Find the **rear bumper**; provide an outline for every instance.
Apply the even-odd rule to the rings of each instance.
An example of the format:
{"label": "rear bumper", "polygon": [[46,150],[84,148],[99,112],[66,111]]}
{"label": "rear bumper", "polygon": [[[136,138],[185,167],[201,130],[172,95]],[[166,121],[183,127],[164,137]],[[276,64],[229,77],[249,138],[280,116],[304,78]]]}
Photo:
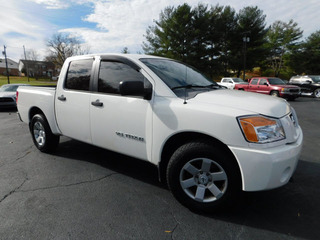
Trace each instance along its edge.
{"label": "rear bumper", "polygon": [[0,102],[0,108],[13,108],[17,107],[16,102]]}
{"label": "rear bumper", "polygon": [[242,176],[242,187],[244,191],[258,191],[276,188],[285,185],[289,181],[295,170],[301,153],[303,140],[303,132],[300,130],[299,138],[293,143],[262,150],[257,150],[249,148],[245,148],[229,147],[234,154],[239,164]]}

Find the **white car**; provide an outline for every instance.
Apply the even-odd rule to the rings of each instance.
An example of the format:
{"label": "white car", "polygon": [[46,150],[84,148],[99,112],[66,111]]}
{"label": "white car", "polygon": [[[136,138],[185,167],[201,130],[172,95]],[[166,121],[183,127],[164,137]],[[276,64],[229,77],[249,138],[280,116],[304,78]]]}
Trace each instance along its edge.
{"label": "white car", "polygon": [[219,85],[227,87],[229,89],[234,89],[236,84],[245,84],[246,82],[239,78],[236,78],[229,77],[225,78],[222,78],[220,83],[219,81],[218,83]]}
{"label": "white car", "polygon": [[260,191],[279,187],[286,184],[294,172],[298,162],[303,142],[303,134],[294,110],[285,100],[257,94],[223,89],[195,69],[175,60],[147,55],[113,54],[95,54],[68,58],[63,65],[56,88],[20,87],[17,101],[20,118],[28,124],[35,146],[42,152],[51,152],[58,146],[60,134],[74,139],[150,162],[158,167],[160,179],[168,183],[169,188],[178,201],[192,210],[212,211],[236,202],[239,191]]}
{"label": "white car", "polygon": [[12,108],[16,107],[16,92],[19,86],[25,86],[28,84],[5,84],[0,87],[0,108]]}

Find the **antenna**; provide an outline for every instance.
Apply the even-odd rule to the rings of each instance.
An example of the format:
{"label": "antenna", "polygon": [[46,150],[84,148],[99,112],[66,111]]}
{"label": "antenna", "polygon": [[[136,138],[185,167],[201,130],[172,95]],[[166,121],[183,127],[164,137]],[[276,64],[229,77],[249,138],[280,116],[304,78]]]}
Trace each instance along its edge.
{"label": "antenna", "polygon": [[[187,87],[185,87],[184,97],[184,101],[183,104],[187,104],[187,100],[186,102],[187,98]],[[187,66],[186,69],[185,78],[186,86],[187,84]]]}

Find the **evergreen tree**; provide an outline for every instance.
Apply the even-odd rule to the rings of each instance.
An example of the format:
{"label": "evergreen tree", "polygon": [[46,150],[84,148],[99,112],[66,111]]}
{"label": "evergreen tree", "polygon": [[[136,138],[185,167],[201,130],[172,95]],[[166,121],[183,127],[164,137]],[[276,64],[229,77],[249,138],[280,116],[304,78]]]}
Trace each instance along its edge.
{"label": "evergreen tree", "polygon": [[267,34],[267,43],[265,46],[269,51],[269,55],[268,59],[269,65],[273,70],[275,76],[279,76],[280,72],[284,66],[284,59],[285,55],[290,53],[296,49],[299,44],[298,40],[302,37],[303,30],[302,32],[297,24],[292,19],[287,23],[280,21],[274,22]]}

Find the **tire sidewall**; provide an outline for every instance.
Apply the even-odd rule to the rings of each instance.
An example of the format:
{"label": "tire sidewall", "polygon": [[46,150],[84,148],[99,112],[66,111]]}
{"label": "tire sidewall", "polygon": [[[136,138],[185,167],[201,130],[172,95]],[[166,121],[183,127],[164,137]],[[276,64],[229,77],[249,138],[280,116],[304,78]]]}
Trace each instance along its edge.
{"label": "tire sidewall", "polygon": [[[230,154],[225,154],[224,151],[219,150],[215,147],[204,143],[196,143],[194,144],[187,144],[179,148],[172,156],[168,165],[167,174],[167,179],[169,187],[172,193],[178,201],[190,209],[193,210],[205,212],[211,212],[221,210],[226,207],[230,205],[234,199],[241,189],[241,179],[239,173],[238,168],[230,158]],[[226,190],[222,197],[212,202],[204,203],[199,202],[189,197],[184,191],[181,186],[180,181],[180,173],[185,164],[191,160],[197,158],[207,158],[212,160],[220,165],[226,173],[228,181]]]}
{"label": "tire sidewall", "polygon": [[[48,123],[45,117],[41,114],[38,114],[34,115],[31,121],[30,127],[30,131],[32,136],[33,141],[36,147],[42,152],[50,152],[54,150],[59,140],[59,137],[52,134],[52,132]],[[37,122],[38,122],[43,126],[45,134],[45,138],[46,138],[45,142],[43,145],[39,145],[39,144],[36,140],[34,134],[34,127]]]}
{"label": "tire sidewall", "polygon": [[279,92],[277,91],[271,91],[270,95],[275,97],[279,97]]}
{"label": "tire sidewall", "polygon": [[320,98],[320,96],[316,97],[318,96],[316,95],[318,91],[318,94],[320,92],[320,88],[318,88],[314,90],[313,94],[315,98]]}

